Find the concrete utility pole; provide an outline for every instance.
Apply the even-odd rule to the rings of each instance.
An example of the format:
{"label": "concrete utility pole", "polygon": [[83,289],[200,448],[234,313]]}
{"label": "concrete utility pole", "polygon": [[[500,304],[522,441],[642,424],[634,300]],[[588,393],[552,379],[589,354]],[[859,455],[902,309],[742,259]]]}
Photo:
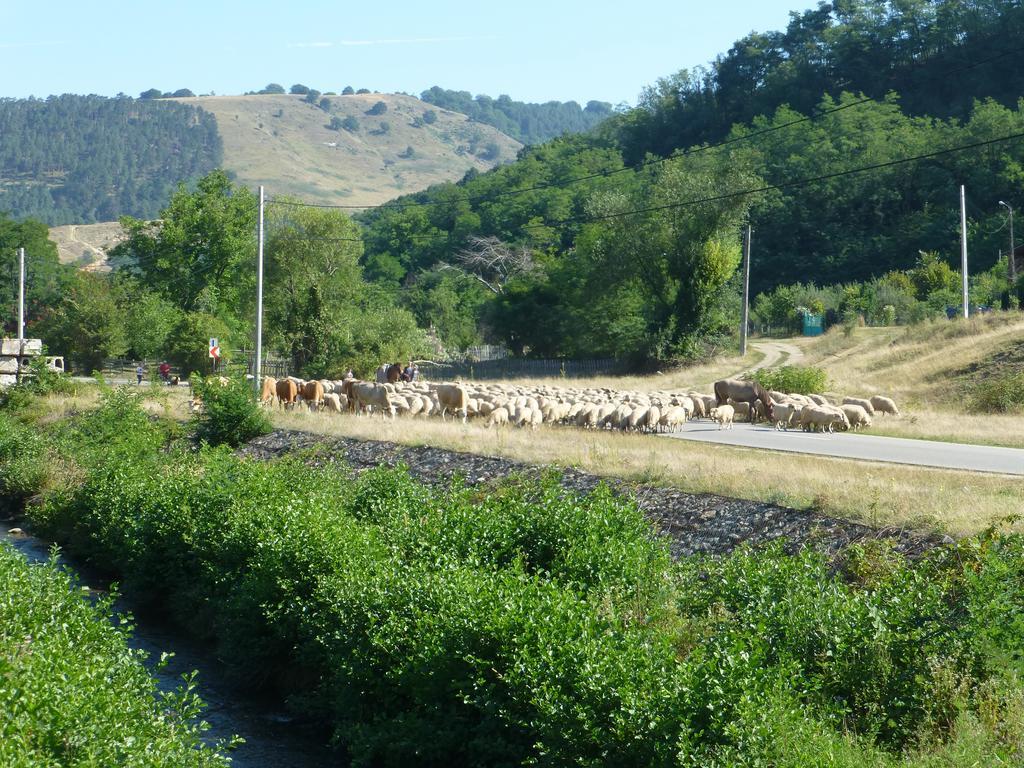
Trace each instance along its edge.
{"label": "concrete utility pole", "polygon": [[968,266],[967,247],[966,201],[965,192],[965,186],[961,184],[960,189],[961,235],[961,260],[962,282],[962,294],[963,316],[966,320],[969,316]]}
{"label": "concrete utility pole", "polygon": [[261,392],[262,325],[263,321],[263,274],[264,228],[264,210],[265,204],[264,187],[260,184],[259,192],[258,235],[257,266],[257,301],[256,332],[254,380],[257,393]]}
{"label": "concrete utility pole", "polygon": [[749,318],[749,287],[751,244],[752,228],[748,224],[744,231],[743,251],[744,265],[743,288],[743,299],[742,316],[740,334],[740,355],[745,356],[747,349],[747,342]]}
{"label": "concrete utility pole", "polygon": [[18,249],[19,263],[19,289],[18,312],[18,347],[17,370],[17,381],[20,382],[21,378],[22,359],[24,352],[24,318],[25,314],[24,310],[25,298],[25,249],[22,247]]}
{"label": "concrete utility pole", "polygon": [[1007,208],[1009,213],[1009,227],[1010,249],[1008,260],[1008,273],[1011,283],[1016,283],[1015,245],[1013,217],[1013,207],[1004,201],[999,201],[999,204]]}

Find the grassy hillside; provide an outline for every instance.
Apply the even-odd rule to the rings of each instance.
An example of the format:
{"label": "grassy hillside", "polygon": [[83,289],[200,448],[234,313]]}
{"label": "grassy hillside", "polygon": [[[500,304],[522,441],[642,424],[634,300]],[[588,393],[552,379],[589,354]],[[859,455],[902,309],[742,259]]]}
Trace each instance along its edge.
{"label": "grassy hillside", "polygon": [[1000,313],[961,321],[938,321],[910,327],[858,329],[848,337],[839,329],[817,339],[793,340],[804,347],[807,363],[823,367],[828,373],[833,391],[846,395],[868,396],[881,393],[895,398],[904,414],[900,419],[876,418],[872,433],[878,434],[1024,447],[1024,413],[994,414],[976,412],[971,400],[982,372],[995,370],[1024,372],[1024,356],[1019,354],[1024,338],[1024,317],[1018,313]]}
{"label": "grassy hillside", "polygon": [[[224,147],[224,167],[236,174],[239,181],[250,186],[264,184],[271,196],[297,196],[315,202],[371,206],[442,181],[459,180],[469,169],[486,170],[514,158],[521,145],[492,127],[471,121],[464,115],[440,109],[409,96],[373,94],[326,97],[326,110],[295,95],[214,96],[178,99],[182,103],[198,106],[215,116]],[[341,120],[352,118],[359,123],[356,130],[328,128],[333,116]],[[382,115],[366,114],[380,101],[388,108]],[[434,123],[423,122],[423,114],[430,109],[437,116]],[[382,131],[381,122],[388,124],[388,131]]]}

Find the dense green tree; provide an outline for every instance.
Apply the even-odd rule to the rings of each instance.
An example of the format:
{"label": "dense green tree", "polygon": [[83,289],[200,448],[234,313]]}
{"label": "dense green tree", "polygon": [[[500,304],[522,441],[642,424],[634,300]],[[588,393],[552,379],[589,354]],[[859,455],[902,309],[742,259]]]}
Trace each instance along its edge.
{"label": "dense green tree", "polygon": [[262,94],[284,94],[285,90],[283,86],[279,84],[275,83],[271,83],[266,86],[259,92]]}
{"label": "dense green tree", "polygon": [[350,86],[345,86],[341,93],[343,94],[341,95],[351,95],[355,93],[353,87],[349,85]]}
{"label": "dense green tree", "polygon": [[123,356],[129,349],[122,309],[118,305],[111,279],[107,276],[80,271],[65,288],[63,296],[42,319],[33,325],[32,332],[39,335],[52,353],[65,355],[71,369],[86,374],[101,369],[105,358]]}
{"label": "dense green tree", "polygon": [[383,101],[378,101],[369,109],[364,114],[374,116],[381,115],[387,112],[388,110],[387,104]]}
{"label": "dense green tree", "polygon": [[178,321],[169,333],[165,343],[163,356],[173,365],[181,371],[181,375],[187,378],[193,371],[206,375],[212,371],[213,360],[208,353],[209,338],[217,338],[221,347],[224,361],[228,360],[232,346],[232,340],[228,326],[217,316],[204,312],[187,312],[180,315]]}
{"label": "dense green tree", "polygon": [[121,308],[129,356],[142,359],[152,359],[164,356],[170,334],[181,321],[181,311],[170,301],[130,280],[124,281],[116,287],[115,297]]}
{"label": "dense green tree", "polygon": [[148,100],[161,98],[163,94],[159,89],[154,88],[146,90],[140,93],[139,98],[142,100]]}
{"label": "dense green tree", "polygon": [[364,287],[359,261],[363,250],[358,228],[347,215],[333,210],[278,205],[271,208],[265,252],[265,291],[266,335],[272,344],[288,351],[297,371],[312,367],[324,372],[333,360],[326,329],[358,303]]}
{"label": "dense green tree", "polygon": [[252,261],[255,250],[256,198],[250,190],[234,185],[223,171],[215,171],[202,178],[193,193],[181,185],[157,221],[144,221],[128,218],[122,221],[128,237],[110,253],[118,268],[136,276],[141,284],[152,289],[187,312],[202,310],[232,321],[249,315],[254,282]]}
{"label": "dense green tree", "polygon": [[3,330],[8,335],[17,334],[18,275],[19,263],[17,248],[25,248],[26,280],[26,322],[31,322],[46,316],[59,301],[64,291],[73,279],[75,272],[73,267],[61,265],[59,261],[56,246],[50,241],[48,228],[42,222],[30,219],[16,221],[0,211],[0,279],[4,288],[0,292],[0,310],[3,314]]}
{"label": "dense green tree", "polygon": [[293,84],[289,90],[289,93],[295,95],[305,95],[309,93],[310,89],[309,87],[301,84]]}

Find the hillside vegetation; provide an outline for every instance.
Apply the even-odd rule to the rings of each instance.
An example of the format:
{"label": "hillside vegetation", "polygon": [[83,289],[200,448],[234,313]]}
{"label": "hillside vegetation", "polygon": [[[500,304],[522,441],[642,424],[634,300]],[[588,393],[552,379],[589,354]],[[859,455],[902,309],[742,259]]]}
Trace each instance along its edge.
{"label": "hillside vegetation", "polygon": [[385,94],[359,94],[319,97],[312,103],[302,96],[289,94],[257,94],[241,96],[213,96],[177,99],[182,104],[199,107],[213,116],[224,142],[224,165],[245,186],[265,185],[272,196],[294,196],[314,202],[360,206],[378,204],[404,193],[417,191],[440,182],[457,180],[470,171],[480,172],[514,159],[521,145],[490,126],[470,121],[466,116],[434,107],[408,96]]}
{"label": "hillside vegetation", "polygon": [[610,103],[591,100],[583,107],[573,101],[565,102],[553,101],[541,104],[515,101],[505,94],[494,99],[484,94],[473,96],[469,92],[444,89],[435,86],[421,93],[422,100],[440,107],[465,114],[477,121],[491,125],[525,144],[541,143],[566,133],[578,133],[590,130],[613,114],[613,108]]}
{"label": "hillside vegetation", "polygon": [[[1019,208],[1019,169],[1024,161],[1021,62],[1006,43],[1024,26],[1024,8],[1001,0],[910,2],[851,0],[795,15],[786,30],[745,37],[706,72],[668,77],[647,93],[637,109],[608,118],[592,135],[565,137],[528,149],[516,163],[485,175],[438,187],[365,215],[368,271],[417,309],[418,319],[456,347],[473,334],[507,344],[518,352],[547,356],[613,356],[649,362],[685,358],[728,340],[738,323],[739,223],[751,222],[754,232],[751,286],[755,293],[786,283],[863,281],[915,266],[922,250],[958,265],[958,186],[967,185],[971,271],[990,270],[1007,244],[1003,200]],[[494,278],[469,268],[464,282],[447,265],[473,263],[462,256],[483,238],[502,242],[512,254],[528,248],[536,258],[489,291],[473,283]],[[473,297],[458,304],[420,301],[422,292]],[[928,306],[927,314],[941,313],[945,306]]]}
{"label": "hillside vegetation", "polygon": [[65,94],[44,99],[0,99],[0,209],[22,217],[34,217],[50,225],[111,221],[122,215],[154,217],[177,183],[192,180],[217,167],[222,159],[220,138],[213,117],[194,107],[166,101],[137,100],[122,96],[114,98]]}

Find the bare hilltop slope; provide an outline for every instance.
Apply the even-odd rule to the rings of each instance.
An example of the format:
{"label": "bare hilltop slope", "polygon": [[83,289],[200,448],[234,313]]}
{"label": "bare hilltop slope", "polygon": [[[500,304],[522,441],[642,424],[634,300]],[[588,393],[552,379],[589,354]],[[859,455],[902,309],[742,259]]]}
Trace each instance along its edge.
{"label": "bare hilltop slope", "polygon": [[[375,205],[439,182],[459,180],[470,169],[483,171],[515,158],[521,144],[492,127],[473,121],[462,114],[440,109],[410,96],[391,94],[361,94],[320,97],[317,104],[308,103],[301,95],[212,96],[177,99],[181,102],[198,106],[214,115],[223,140],[225,168],[235,173],[239,182],[249,186],[265,185],[271,196],[292,196],[315,202],[354,205]],[[429,111],[437,118],[431,122],[423,116]],[[347,129],[338,125],[348,119]]]}
{"label": "bare hilltop slope", "polygon": [[56,244],[60,261],[65,264],[76,264],[85,270],[106,269],[107,252],[120,242],[125,235],[119,222],[104,222],[100,223],[79,225],[66,225],[51,227],[49,231],[49,238]]}

